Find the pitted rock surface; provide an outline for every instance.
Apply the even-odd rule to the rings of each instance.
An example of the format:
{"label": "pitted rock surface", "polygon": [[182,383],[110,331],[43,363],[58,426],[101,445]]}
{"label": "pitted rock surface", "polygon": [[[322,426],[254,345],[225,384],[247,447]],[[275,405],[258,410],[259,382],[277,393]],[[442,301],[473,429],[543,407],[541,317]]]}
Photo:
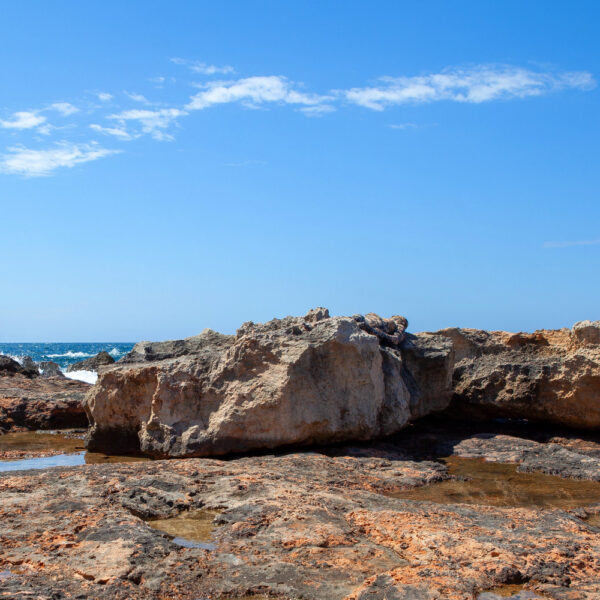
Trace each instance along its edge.
{"label": "pitted rock surface", "polygon": [[84,402],[92,425],[87,447],[102,451],[139,451],[159,457],[209,456],[289,445],[331,443],[349,440],[368,440],[398,432],[414,419],[446,407],[450,398],[453,357],[452,343],[445,338],[429,334],[418,336],[404,334],[406,320],[400,317],[384,320],[371,314],[363,318],[370,328],[402,339],[400,346],[381,343],[381,335],[364,331],[364,324],[348,317],[330,317],[327,309],[320,308],[309,312],[305,317],[288,317],[261,324],[249,322],[242,325],[235,336],[225,336],[208,330],[198,336],[177,342],[142,343],[114,366],[103,371]]}
{"label": "pitted rock surface", "polygon": [[82,382],[63,378],[49,378],[39,377],[31,378],[21,374],[0,377],[0,429],[9,430],[29,429],[27,430],[87,427],[88,423],[87,417],[82,404],[83,398],[91,385]]}
{"label": "pitted rock surface", "polygon": [[436,333],[453,341],[455,351],[454,392],[452,402],[447,411],[448,416],[461,419],[519,418],[583,428],[600,429],[600,321],[584,321],[574,325],[573,329],[541,330],[531,333],[513,333],[451,328]]}
{"label": "pitted rock surface", "polygon": [[[417,428],[385,443],[279,455],[253,456],[230,460],[192,459],[54,469],[43,473],[25,472],[0,475],[0,571],[12,573],[0,582],[0,598],[93,598],[97,600],[229,599],[251,594],[293,600],[350,600],[385,599],[420,600],[470,600],[503,584],[524,583],[528,591],[550,600],[597,600],[600,594],[600,529],[583,521],[578,511],[437,504],[402,500],[384,495],[391,490],[440,481],[447,477],[445,466],[419,455],[418,443],[424,433]],[[147,525],[143,519],[164,518],[197,508],[215,510],[214,551],[181,547]],[[459,447],[466,439],[450,442],[449,433],[434,432],[422,445],[429,449],[451,443]]]}
{"label": "pitted rock surface", "polygon": [[67,372],[71,372],[83,370],[86,371],[97,371],[101,368],[115,363],[114,359],[107,351],[102,351],[96,355],[82,361],[73,363],[67,367]]}

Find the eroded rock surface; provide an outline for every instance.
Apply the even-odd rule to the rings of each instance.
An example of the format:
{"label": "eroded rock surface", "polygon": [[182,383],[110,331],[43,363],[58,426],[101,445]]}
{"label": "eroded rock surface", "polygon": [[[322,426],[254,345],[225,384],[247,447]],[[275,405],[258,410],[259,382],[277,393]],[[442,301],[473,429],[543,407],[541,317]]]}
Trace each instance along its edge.
{"label": "eroded rock surface", "polygon": [[371,314],[364,317],[330,317],[327,309],[315,309],[303,317],[288,317],[263,324],[245,323],[233,337],[209,331],[180,342],[140,343],[116,365],[103,371],[84,402],[92,425],[87,447],[111,452],[140,450],[154,456],[208,456],[288,445],[330,443],[348,440],[366,440],[398,432],[412,420],[448,405],[453,361],[452,343],[444,337],[430,334],[405,335],[406,320],[401,317],[383,319]]}
{"label": "eroded rock surface", "polygon": [[31,378],[39,376],[39,371],[31,359],[28,356],[29,361],[22,365],[20,363],[8,356],[0,355],[0,377],[10,377],[14,375],[19,375]]}
{"label": "eroded rock surface", "polygon": [[70,364],[67,368],[67,372],[84,371],[97,371],[102,367],[114,364],[115,362],[114,358],[106,351],[100,351],[97,355],[81,361]]}
{"label": "eroded rock surface", "polygon": [[70,428],[87,427],[88,421],[82,402],[86,393],[90,387],[89,384],[64,378],[53,377],[49,378],[39,377],[31,378],[22,374],[16,374],[12,376],[0,376],[0,429],[8,430],[15,429],[28,429],[32,430],[43,429]]}
{"label": "eroded rock surface", "polygon": [[569,330],[541,330],[531,333],[490,332],[471,329],[446,329],[436,333],[452,340],[455,350],[454,393],[452,402],[447,412],[449,416],[463,419],[504,417],[527,419],[584,428],[600,428],[600,322],[582,321]]}
{"label": "eroded rock surface", "polygon": [[[0,579],[0,598],[92,598],[99,600],[231,599],[250,594],[293,600],[471,600],[504,584],[523,584],[525,589],[548,600],[596,600],[600,595],[600,529],[586,520],[587,509],[573,510],[450,505],[404,500],[388,496],[394,490],[438,482],[448,477],[444,466],[429,459],[447,448],[474,449],[488,459],[485,448],[499,460],[505,440],[493,435],[463,435],[417,426],[384,443],[274,456],[252,456],[232,460],[200,459],[56,469],[43,473],[24,472],[0,476],[0,572],[11,574]],[[147,524],[144,520],[173,517],[187,510],[214,510],[213,550],[182,547]]]}

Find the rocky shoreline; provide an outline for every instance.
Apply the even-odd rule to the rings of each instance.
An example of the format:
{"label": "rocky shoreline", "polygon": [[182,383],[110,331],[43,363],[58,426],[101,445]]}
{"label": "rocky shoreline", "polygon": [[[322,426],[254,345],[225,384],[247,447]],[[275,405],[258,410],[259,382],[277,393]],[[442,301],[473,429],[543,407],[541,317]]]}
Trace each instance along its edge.
{"label": "rocky shoreline", "polygon": [[[233,337],[208,331],[187,340],[139,344],[115,365],[98,362],[99,380],[95,386],[23,372],[9,362],[0,378],[0,430],[50,429],[62,413],[66,428],[82,416],[90,420],[87,447],[117,453],[124,449],[147,453],[158,461],[99,464],[5,473],[0,473],[0,598],[72,599],[143,599],[432,600],[496,600],[500,599],[598,600],[600,587],[600,322],[583,322],[570,329],[522,334],[456,329],[409,335],[404,317],[381,318],[376,315],[331,318],[324,308],[303,316],[243,325]],[[176,527],[195,522],[206,538],[188,540]],[[19,456],[0,452],[0,461]]]}
{"label": "rocky shoreline", "polygon": [[[564,452],[561,476],[600,481],[600,443],[588,438],[589,454],[576,453],[556,444],[503,434],[460,433],[434,422],[424,422],[384,442],[228,459],[189,459],[130,464],[90,466],[0,475],[0,567],[12,575],[0,583],[0,597],[78,598],[232,598],[255,594],[276,598],[294,598],[364,600],[373,598],[466,600],[504,584],[520,584],[544,598],[559,600],[594,599],[600,594],[600,528],[585,520],[600,512],[600,500],[585,507],[542,509],[535,506],[514,508],[412,501],[395,497],[393,493],[449,479],[447,469],[437,459],[441,455],[478,456],[498,462],[517,461],[523,470],[554,471],[557,447]],[[198,509],[215,511],[213,539],[214,549],[184,548],[146,523],[148,519],[167,518]]]}

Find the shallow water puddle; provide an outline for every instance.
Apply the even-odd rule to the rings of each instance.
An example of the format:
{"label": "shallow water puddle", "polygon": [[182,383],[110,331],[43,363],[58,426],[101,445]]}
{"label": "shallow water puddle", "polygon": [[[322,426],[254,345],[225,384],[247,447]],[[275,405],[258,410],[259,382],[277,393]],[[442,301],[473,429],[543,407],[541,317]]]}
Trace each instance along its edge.
{"label": "shallow water puddle", "polygon": [[21,452],[32,454],[52,451],[61,453],[49,456],[29,457],[28,458],[0,460],[0,472],[35,469],[43,469],[60,466],[78,466],[89,464],[135,462],[151,460],[145,457],[135,456],[107,455],[102,453],[86,452],[82,439],[60,433],[40,432],[13,432],[0,436],[0,453]]}
{"label": "shallow water puddle", "polygon": [[586,523],[596,527],[600,527],[600,513],[598,514],[590,515],[585,519]]}
{"label": "shallow water puddle", "polygon": [[166,519],[158,519],[147,521],[148,525],[153,528],[167,534],[171,537],[173,542],[180,546],[188,548],[200,548],[208,550],[215,550],[216,546],[213,542],[213,533],[215,529],[214,519],[218,512],[210,510],[197,510],[182,513],[175,517]]}
{"label": "shallow water puddle", "polygon": [[477,600],[544,600],[543,597],[531,591],[523,589],[523,585],[502,585],[486,592],[484,592],[478,595]]}
{"label": "shallow water puddle", "polygon": [[8,570],[3,570],[5,571],[0,571],[0,581],[13,577],[16,577],[16,575],[10,571]]}
{"label": "shallow water puddle", "polygon": [[443,459],[453,479],[412,489],[394,492],[388,495],[398,498],[433,502],[447,504],[456,504],[460,503],[512,507],[574,508],[600,502],[600,482],[561,478],[540,473],[522,473],[517,471],[518,465],[488,462],[479,459],[452,457]]}
{"label": "shallow water puddle", "polygon": [[85,451],[83,440],[73,435],[67,435],[63,433],[42,432],[28,431],[26,432],[10,432],[0,436],[0,453],[5,452],[18,451],[36,453],[36,452],[59,451],[64,454]]}

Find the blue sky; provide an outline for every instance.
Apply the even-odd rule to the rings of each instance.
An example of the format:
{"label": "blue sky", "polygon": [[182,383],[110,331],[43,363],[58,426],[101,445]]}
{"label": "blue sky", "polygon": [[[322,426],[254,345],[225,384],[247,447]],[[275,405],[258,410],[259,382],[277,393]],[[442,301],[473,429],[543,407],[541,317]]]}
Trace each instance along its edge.
{"label": "blue sky", "polygon": [[370,312],[406,315],[413,331],[455,326],[516,330],[569,326],[581,319],[600,319],[600,138],[599,101],[600,43],[596,29],[600,14],[598,2],[329,2],[21,1],[0,3],[0,234],[5,258],[0,263],[0,341],[130,341],[190,336],[207,327],[231,333],[244,321],[303,313],[315,305],[326,305],[335,315]]}

